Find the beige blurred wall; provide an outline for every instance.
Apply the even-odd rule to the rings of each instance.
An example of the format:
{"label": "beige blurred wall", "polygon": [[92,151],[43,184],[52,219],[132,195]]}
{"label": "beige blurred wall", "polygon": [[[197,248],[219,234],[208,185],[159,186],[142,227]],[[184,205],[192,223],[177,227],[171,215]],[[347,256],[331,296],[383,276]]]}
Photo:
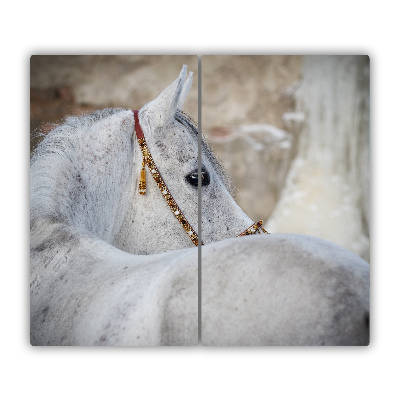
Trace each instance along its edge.
{"label": "beige blurred wall", "polygon": [[[47,124],[59,122],[66,116],[78,114],[108,107],[139,108],[155,98],[171,83],[177,78],[184,64],[188,65],[188,70],[194,72],[193,86],[186,100],[184,108],[196,121],[198,114],[198,57],[191,55],[44,55],[32,55],[30,62],[31,118],[31,133],[43,129],[48,130],[52,127]],[[37,135],[33,134],[33,143],[32,147],[36,144],[35,139]]]}
{"label": "beige blurred wall", "polygon": [[290,164],[296,152],[296,148],[299,126],[291,121],[285,121],[284,115],[295,112],[295,103],[294,92],[301,78],[302,56],[283,56],[259,55],[255,56],[225,55],[207,55],[202,57],[202,130],[224,166],[232,177],[237,190],[236,200],[245,212],[254,220],[262,219],[266,221],[273,210],[280,196]]}

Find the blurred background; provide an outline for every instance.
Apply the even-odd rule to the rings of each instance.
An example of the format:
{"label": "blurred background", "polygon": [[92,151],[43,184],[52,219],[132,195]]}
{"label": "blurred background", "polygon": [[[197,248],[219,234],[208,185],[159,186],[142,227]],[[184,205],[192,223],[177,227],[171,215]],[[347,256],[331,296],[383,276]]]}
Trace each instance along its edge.
{"label": "blurred background", "polygon": [[198,108],[198,56],[183,55],[115,55],[111,56],[103,55],[96,56],[78,55],[59,56],[55,55],[33,55],[30,61],[30,114],[31,136],[31,152],[41,138],[41,133],[47,133],[53,128],[55,123],[61,123],[66,116],[77,115],[108,107],[118,107],[138,109],[155,98],[170,84],[177,78],[184,64],[188,65],[188,70],[194,73],[193,85],[185,103],[185,109],[197,122]]}
{"label": "blurred background", "polygon": [[237,202],[254,221],[263,219],[265,228],[272,233],[297,233],[313,235],[338,243],[369,261],[369,58],[365,56],[245,56],[213,55],[202,57],[202,129],[221,161],[232,177],[237,189]]}
{"label": "blurred background", "polygon": [[[271,233],[286,232],[309,234],[338,243],[369,261],[369,58],[365,56],[243,56],[214,55],[201,57],[201,72],[202,130],[237,187],[237,202],[253,221],[263,219],[265,228]],[[181,55],[143,56],[139,55],[109,56],[31,56],[30,97],[31,151],[41,138],[68,115],[76,115],[107,107],[139,108],[156,97],[160,92],[177,78],[184,63],[194,72],[193,86],[186,101],[184,108],[194,119],[198,120],[198,57]]]}

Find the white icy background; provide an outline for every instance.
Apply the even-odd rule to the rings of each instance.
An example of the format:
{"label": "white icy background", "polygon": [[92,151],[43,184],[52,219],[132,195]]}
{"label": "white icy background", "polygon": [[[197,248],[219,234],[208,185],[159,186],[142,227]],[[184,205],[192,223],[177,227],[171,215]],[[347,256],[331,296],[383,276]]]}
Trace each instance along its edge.
{"label": "white icy background", "polygon": [[352,56],[318,56],[316,57],[304,57],[303,78],[296,94],[297,112],[296,117],[303,115],[304,119],[300,137],[298,154],[292,164],[280,199],[273,213],[267,223],[268,229],[272,232],[294,232],[314,235],[338,243],[369,261],[369,170],[369,93],[368,89],[369,69],[362,57]]}

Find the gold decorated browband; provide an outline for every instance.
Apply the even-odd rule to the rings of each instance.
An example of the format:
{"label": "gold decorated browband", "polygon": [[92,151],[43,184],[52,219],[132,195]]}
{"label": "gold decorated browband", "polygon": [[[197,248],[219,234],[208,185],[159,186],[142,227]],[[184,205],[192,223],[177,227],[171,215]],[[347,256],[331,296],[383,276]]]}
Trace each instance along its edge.
{"label": "gold decorated browband", "polygon": [[[166,185],[157,168],[146,143],[142,129],[139,122],[138,110],[133,110],[134,114],[136,136],[143,156],[142,168],[139,183],[139,193],[143,195],[146,193],[146,173],[145,166],[147,165],[164,198],[181,225],[190,238],[193,243],[198,247],[198,235],[188,221],[180,209]],[[263,223],[262,219],[252,225],[237,237],[258,233],[268,233],[261,226]],[[201,244],[204,245],[203,241]]]}

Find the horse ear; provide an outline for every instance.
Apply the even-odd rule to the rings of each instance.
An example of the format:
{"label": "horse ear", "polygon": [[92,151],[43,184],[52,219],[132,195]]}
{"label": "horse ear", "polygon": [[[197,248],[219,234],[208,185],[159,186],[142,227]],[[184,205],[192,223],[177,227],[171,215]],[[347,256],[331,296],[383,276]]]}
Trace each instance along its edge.
{"label": "horse ear", "polygon": [[187,65],[184,65],[178,78],[169,86],[154,100],[142,107],[140,111],[140,117],[143,117],[155,127],[161,126],[165,125],[173,120],[177,109],[182,107],[190,89],[192,84],[193,78],[192,72],[189,72],[188,78],[186,80],[187,70]]}
{"label": "horse ear", "polygon": [[182,90],[177,103],[177,109],[182,109],[186,98],[191,88],[193,80],[193,73],[191,72],[190,71],[188,77],[184,83]]}

